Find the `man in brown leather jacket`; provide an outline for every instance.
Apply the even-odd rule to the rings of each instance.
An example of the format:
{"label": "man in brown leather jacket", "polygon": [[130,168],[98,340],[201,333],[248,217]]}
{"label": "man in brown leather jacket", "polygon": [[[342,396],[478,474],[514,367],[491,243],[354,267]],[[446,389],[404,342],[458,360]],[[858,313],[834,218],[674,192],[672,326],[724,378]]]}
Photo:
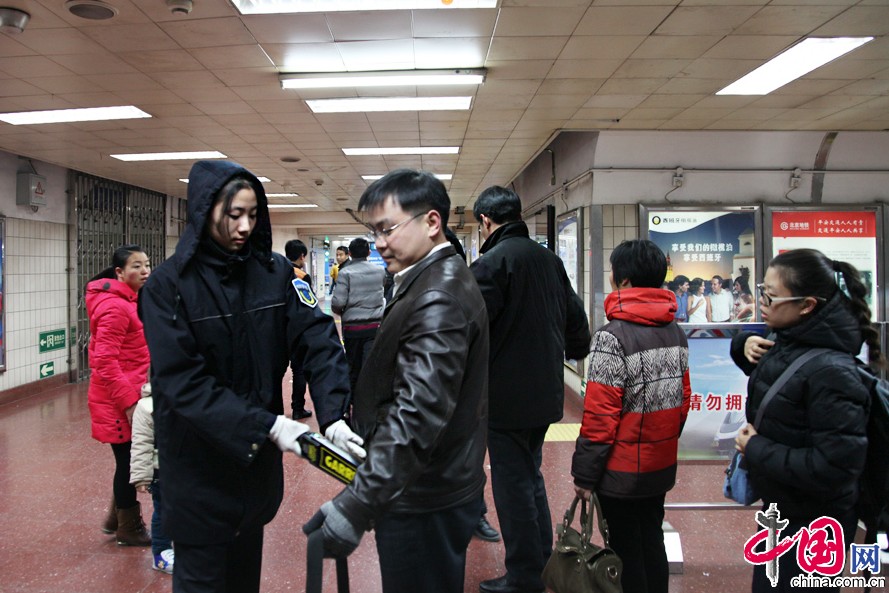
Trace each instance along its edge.
{"label": "man in brown leather jacket", "polygon": [[393,171],[370,186],[359,200],[359,210],[364,210],[378,250],[394,277],[394,290],[372,348],[360,376],[354,396],[353,419],[354,429],[366,439],[367,460],[359,466],[354,481],[331,501],[325,503],[310,525],[322,524],[326,554],[345,557],[356,548],[365,530],[375,529],[384,592],[463,593],[466,549],[479,518],[485,478],[483,467],[486,441],[489,332],[485,303],[469,269],[443,235],[451,204],[444,185],[430,173],[411,170]]}

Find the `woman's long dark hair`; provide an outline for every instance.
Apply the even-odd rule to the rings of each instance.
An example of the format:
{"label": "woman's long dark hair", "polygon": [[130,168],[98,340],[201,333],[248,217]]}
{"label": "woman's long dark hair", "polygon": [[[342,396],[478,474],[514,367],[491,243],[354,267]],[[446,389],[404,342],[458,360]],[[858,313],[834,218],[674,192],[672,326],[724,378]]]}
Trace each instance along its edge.
{"label": "woman's long dark hair", "polygon": [[89,280],[89,282],[100,279],[117,279],[116,268],[124,268],[130,256],[134,253],[144,253],[144,251],[139,245],[133,244],[127,244],[119,247],[113,252],[111,260],[111,266],[104,269]]}
{"label": "woman's long dark hair", "polygon": [[858,322],[863,336],[868,347],[869,363],[875,368],[884,366],[885,360],[881,348],[879,333],[871,321],[871,311],[865,299],[869,292],[857,269],[849,263],[830,259],[818,250],[810,249],[795,249],[779,254],[768,265],[775,268],[782,280],[793,296],[807,296],[820,297],[816,310],[822,306],[844,287],[844,301]]}

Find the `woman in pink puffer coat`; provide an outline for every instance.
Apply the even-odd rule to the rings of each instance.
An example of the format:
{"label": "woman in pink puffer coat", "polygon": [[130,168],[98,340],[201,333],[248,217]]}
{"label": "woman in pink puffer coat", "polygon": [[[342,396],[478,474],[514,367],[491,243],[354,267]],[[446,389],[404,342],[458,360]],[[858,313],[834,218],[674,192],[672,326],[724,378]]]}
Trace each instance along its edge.
{"label": "woman in pink puffer coat", "polygon": [[150,273],[150,263],[144,251],[138,245],[124,245],[114,252],[111,266],[92,279],[86,286],[86,303],[90,324],[89,362],[91,370],[88,400],[92,424],[92,437],[101,442],[110,444],[115,458],[112,504],[102,530],[108,533],[115,533],[119,545],[150,546],[150,538],[143,522],[135,488],[129,483],[132,410],[140,398],[141,386],[148,381],[149,354],[144,336],[142,323],[137,314],[137,294]]}

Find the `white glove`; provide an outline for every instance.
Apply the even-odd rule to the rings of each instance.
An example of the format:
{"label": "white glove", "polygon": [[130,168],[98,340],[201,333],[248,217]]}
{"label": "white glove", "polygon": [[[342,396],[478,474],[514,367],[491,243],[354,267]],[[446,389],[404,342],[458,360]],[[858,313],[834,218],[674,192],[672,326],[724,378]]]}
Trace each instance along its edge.
{"label": "white glove", "polygon": [[325,437],[340,448],[348,452],[359,460],[363,460],[366,456],[366,451],[361,447],[364,443],[363,439],[353,432],[343,420],[338,420],[327,428],[325,432]]}
{"label": "white glove", "polygon": [[301,456],[302,455],[300,446],[297,441],[298,437],[311,430],[309,426],[303,423],[292,420],[283,415],[279,415],[276,420],[270,432],[269,437],[278,447],[283,452],[291,451]]}

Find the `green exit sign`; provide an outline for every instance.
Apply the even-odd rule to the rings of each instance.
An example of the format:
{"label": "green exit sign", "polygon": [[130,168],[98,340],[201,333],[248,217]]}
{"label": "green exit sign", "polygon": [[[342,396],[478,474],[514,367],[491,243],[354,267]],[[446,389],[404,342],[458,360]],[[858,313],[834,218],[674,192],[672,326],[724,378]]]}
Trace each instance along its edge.
{"label": "green exit sign", "polygon": [[53,360],[48,362],[44,363],[39,366],[39,378],[41,379],[49,377],[54,375],[54,364]]}
{"label": "green exit sign", "polygon": [[65,336],[65,329],[60,329],[47,332],[39,332],[39,352],[42,353],[65,348],[66,337]]}

